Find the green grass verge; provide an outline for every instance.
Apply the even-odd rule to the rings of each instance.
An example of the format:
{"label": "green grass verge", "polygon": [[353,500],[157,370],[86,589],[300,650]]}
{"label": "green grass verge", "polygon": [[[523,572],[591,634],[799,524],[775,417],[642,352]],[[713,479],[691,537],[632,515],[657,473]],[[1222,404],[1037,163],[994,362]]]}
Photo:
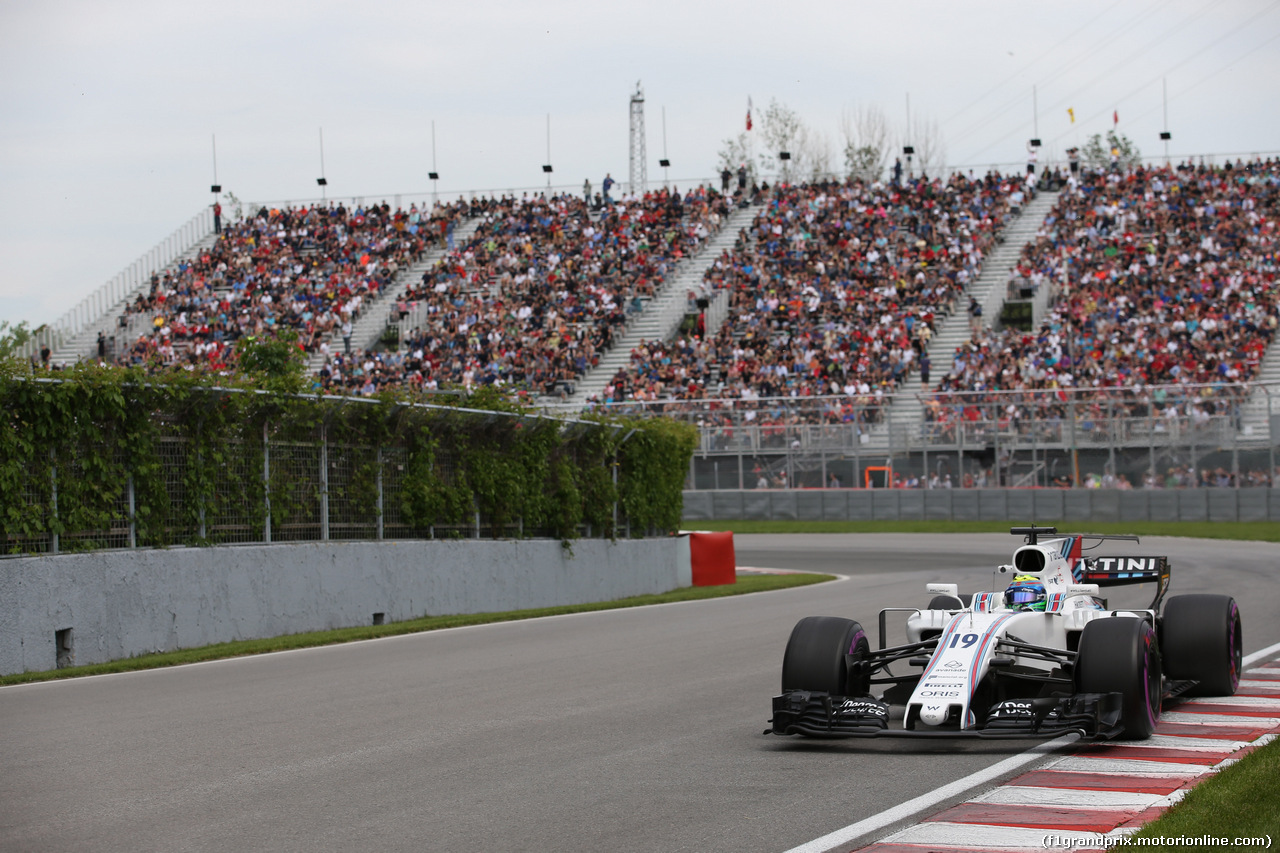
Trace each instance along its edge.
{"label": "green grass verge", "polygon": [[258,640],[246,640],[176,651],[143,655],[106,663],[0,676],[0,686],[157,668],[242,656],[320,646],[442,629],[551,616],[730,596],[802,586],[833,580],[833,576],[820,574],[787,574],[783,575],[743,575],[732,585],[681,588],[668,593],[636,596],[613,601],[503,612],[445,616],[431,616],[378,626],[363,626],[329,631],[311,632]]}
{"label": "green grass verge", "polygon": [[[867,522],[819,521],[781,521],[744,520],[740,521],[686,521],[684,529],[719,531],[731,530],[738,534],[771,533],[1008,533],[1011,526],[1027,525],[1031,522],[947,521],[871,521]],[[1036,520],[1038,526],[1057,526],[1062,532],[1079,533],[1136,534],[1142,536],[1174,536],[1192,538],[1271,541],[1280,543],[1280,522],[1129,522],[1095,523]]]}
{"label": "green grass verge", "polygon": [[[1186,851],[1220,850],[1234,845],[1234,839],[1270,837],[1271,841],[1280,842],[1280,809],[1276,809],[1276,793],[1280,788],[1280,739],[1250,753],[1237,763],[1192,788],[1185,798],[1132,836],[1137,839],[1211,838],[1226,842],[1188,845],[1174,843],[1151,847],[1121,846],[1114,849],[1131,849]],[[1254,842],[1253,847],[1266,849],[1271,844]]]}

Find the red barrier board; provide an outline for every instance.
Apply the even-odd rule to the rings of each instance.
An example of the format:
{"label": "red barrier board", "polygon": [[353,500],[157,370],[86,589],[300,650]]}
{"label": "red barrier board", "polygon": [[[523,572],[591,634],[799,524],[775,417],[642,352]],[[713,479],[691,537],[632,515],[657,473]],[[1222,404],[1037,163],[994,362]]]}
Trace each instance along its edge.
{"label": "red barrier board", "polygon": [[732,532],[718,532],[698,533],[689,533],[689,540],[693,586],[703,586],[732,584],[736,582],[736,565]]}

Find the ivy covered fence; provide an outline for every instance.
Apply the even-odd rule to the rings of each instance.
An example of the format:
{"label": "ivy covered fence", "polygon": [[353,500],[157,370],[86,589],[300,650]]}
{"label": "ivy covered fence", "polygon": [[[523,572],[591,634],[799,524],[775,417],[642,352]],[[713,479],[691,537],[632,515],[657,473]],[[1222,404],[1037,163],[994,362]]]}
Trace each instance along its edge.
{"label": "ivy covered fence", "polygon": [[660,419],[559,419],[536,415],[487,390],[440,404],[390,396],[375,398],[320,397],[240,385],[229,387],[206,375],[150,377],[132,371],[86,367],[56,378],[0,374],[0,545],[6,554],[49,554],[105,548],[188,546],[244,543],[423,538],[620,538],[667,533],[681,524],[681,491],[696,440],[694,427]]}

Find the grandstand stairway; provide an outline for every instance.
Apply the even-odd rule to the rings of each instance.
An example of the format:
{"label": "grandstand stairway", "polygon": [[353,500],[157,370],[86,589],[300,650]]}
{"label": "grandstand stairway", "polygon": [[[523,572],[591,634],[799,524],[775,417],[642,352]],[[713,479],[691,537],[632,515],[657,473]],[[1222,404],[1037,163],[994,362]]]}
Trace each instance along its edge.
{"label": "grandstand stairway", "polygon": [[[447,247],[438,246],[427,251],[421,260],[401,271],[387,288],[374,299],[370,299],[352,325],[351,347],[353,353],[360,353],[367,349],[373,348],[391,320],[398,302],[410,286],[419,282],[423,274],[436,264],[449,251]],[[454,247],[463,247],[472,237],[484,218],[476,216],[455,227],[453,234]],[[326,355],[318,349],[309,358],[308,371],[313,374],[318,373],[325,363]],[[329,354],[342,353],[344,346],[340,330],[328,338]]]}
{"label": "grandstand stairway", "polygon": [[1262,444],[1269,440],[1280,446],[1280,335],[1275,335],[1260,364],[1258,374],[1254,380],[1253,390],[1241,410],[1240,425],[1241,437],[1245,442],[1256,441]]}
{"label": "grandstand stairway", "polygon": [[[139,326],[140,317],[135,316],[130,324],[122,329],[119,319],[128,304],[134,302],[140,294],[149,293],[151,279],[147,278],[141,284],[74,335],[61,342],[51,354],[51,364],[66,366],[85,360],[97,359],[97,339],[100,332],[110,341],[115,336],[114,349],[117,354],[128,348],[138,336],[152,331],[149,321]],[[218,235],[211,232],[185,252],[157,272],[162,279],[166,271],[175,270],[181,261],[194,258],[213,247]]]}
{"label": "grandstand stairway", "polygon": [[[1040,192],[1003,232],[1001,241],[984,259],[982,271],[957,301],[955,309],[941,323],[932,337],[927,351],[931,361],[931,386],[951,370],[954,352],[971,338],[968,300],[973,297],[982,307],[983,327],[991,326],[1006,298],[1009,278],[1026,245],[1034,240],[1048,213],[1053,209],[1059,194],[1055,192]],[[892,447],[904,448],[903,435],[911,441],[920,435],[923,409],[917,394],[919,387],[919,366],[916,362],[893,398],[883,420],[872,429],[863,445],[866,450],[890,449],[890,433],[894,436]]]}
{"label": "grandstand stairway", "polygon": [[[631,351],[642,342],[654,340],[665,341],[675,333],[687,311],[689,292],[702,293],[704,274],[726,250],[732,249],[741,230],[749,225],[757,211],[752,207],[734,209],[718,231],[691,256],[681,261],[656,296],[646,304],[642,312],[627,325],[625,332],[616,338],[611,348],[600,359],[597,365],[578,379],[573,393],[560,400],[549,398],[542,400],[543,404],[566,407],[572,409],[580,408],[593,396],[602,392],[619,370],[630,362]],[[722,293],[713,296],[722,301],[726,296]]]}

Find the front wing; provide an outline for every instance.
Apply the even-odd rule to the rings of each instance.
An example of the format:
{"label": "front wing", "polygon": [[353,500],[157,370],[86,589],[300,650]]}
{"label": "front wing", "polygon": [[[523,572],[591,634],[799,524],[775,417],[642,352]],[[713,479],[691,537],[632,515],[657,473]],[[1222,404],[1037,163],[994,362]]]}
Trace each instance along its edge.
{"label": "front wing", "polygon": [[782,735],[796,734],[820,738],[892,737],[921,738],[1004,738],[1053,737],[1073,733],[1092,739],[1109,739],[1119,736],[1122,730],[1122,693],[1082,693],[1015,702],[1003,702],[992,708],[983,726],[963,729],[918,725],[911,729],[889,727],[889,705],[870,696],[846,697],[811,691],[790,691],[774,698],[771,728],[765,732]]}

